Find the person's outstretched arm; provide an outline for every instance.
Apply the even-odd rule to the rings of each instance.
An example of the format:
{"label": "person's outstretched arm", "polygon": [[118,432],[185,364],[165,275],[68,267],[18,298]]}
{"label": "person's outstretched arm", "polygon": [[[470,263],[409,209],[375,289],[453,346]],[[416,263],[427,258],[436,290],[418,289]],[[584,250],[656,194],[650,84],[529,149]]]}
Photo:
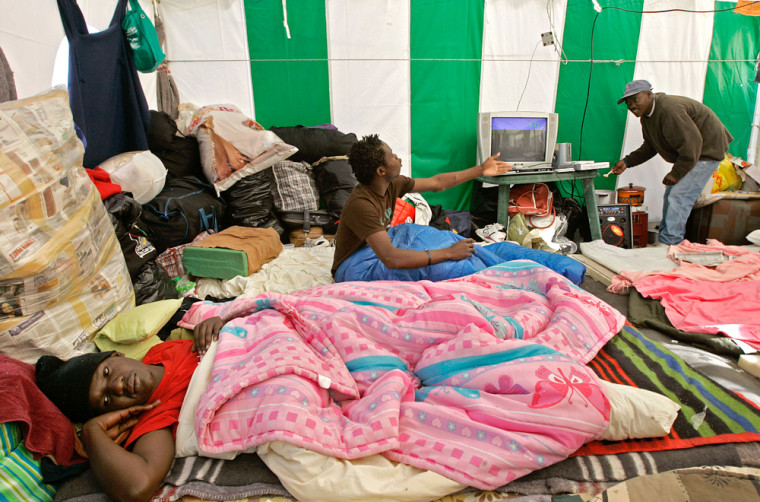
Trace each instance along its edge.
{"label": "person's outstretched arm", "polygon": [[480,165],[463,170],[454,172],[442,173],[429,178],[415,178],[414,192],[434,192],[441,191],[471,180],[479,176],[494,176],[506,173],[512,169],[512,165],[506,162],[496,160],[500,154],[496,154],[485,161]]}
{"label": "person's outstretched arm", "polygon": [[174,440],[170,429],[166,428],[144,434],[134,444],[131,452],[118,445],[134,425],[139,414],[155,406],[155,403],[106,413],[90,420],[84,424],[81,436],[82,441],[89,458],[91,467],[99,484],[108,496],[117,501],[142,502],[149,500],[157,490],[169,471],[174,457]]}

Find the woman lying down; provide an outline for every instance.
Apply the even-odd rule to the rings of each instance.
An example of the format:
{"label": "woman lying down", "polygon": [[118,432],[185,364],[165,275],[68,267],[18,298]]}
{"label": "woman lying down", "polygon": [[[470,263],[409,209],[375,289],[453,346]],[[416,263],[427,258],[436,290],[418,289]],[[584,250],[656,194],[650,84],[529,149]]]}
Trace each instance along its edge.
{"label": "woman lying down", "polygon": [[[287,295],[271,293],[221,304],[196,302],[179,325],[194,330],[194,341],[165,342],[151,349],[141,363],[114,353],[89,354],[66,361],[44,356],[37,363],[38,385],[73,422],[84,422],[81,438],[95,475],[103,490],[115,500],[149,500],[168,472],[177,449],[174,436],[182,408],[193,410],[195,434],[201,454],[217,455],[257,450],[291,493],[302,500],[412,500],[393,493],[397,486],[382,483],[382,492],[370,493],[372,483],[348,487],[344,477],[321,491],[298,479],[300,469],[286,461],[270,461],[274,445],[287,445],[358,466],[375,456],[418,473],[427,472],[444,480],[428,493],[415,492],[416,500],[433,499],[469,486],[490,490],[567,457],[588,441],[667,434],[679,407],[660,395],[604,383],[585,365],[622,326],[625,318],[618,312],[549,269],[528,260],[504,263],[462,278],[439,282],[362,282],[331,284]],[[625,390],[646,394],[645,401],[671,403],[658,411],[656,432],[618,429],[632,417],[618,411],[616,395]],[[184,399],[199,358],[217,337],[208,374],[192,380],[203,388],[198,399]]]}

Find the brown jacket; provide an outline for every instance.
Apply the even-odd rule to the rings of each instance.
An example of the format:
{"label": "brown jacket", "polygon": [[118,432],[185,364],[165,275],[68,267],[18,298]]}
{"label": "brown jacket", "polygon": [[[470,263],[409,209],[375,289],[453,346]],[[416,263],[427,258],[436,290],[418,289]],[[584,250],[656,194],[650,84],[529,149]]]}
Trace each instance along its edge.
{"label": "brown jacket", "polygon": [[658,92],[655,96],[655,107],[651,117],[643,116],[641,122],[644,142],[638,149],[628,155],[624,159],[628,167],[636,166],[659,154],[668,162],[674,163],[670,173],[679,180],[692,169],[698,160],[709,160],[722,161],[733,138],[712,110],[703,104],[690,98],[679,96],[671,96]]}

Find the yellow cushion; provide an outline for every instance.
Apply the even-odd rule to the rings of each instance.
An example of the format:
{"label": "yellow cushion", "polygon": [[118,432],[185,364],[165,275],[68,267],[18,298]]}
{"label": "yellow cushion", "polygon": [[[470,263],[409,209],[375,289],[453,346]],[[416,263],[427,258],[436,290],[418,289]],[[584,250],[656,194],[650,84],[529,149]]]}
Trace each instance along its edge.
{"label": "yellow cushion", "polygon": [[122,352],[128,357],[141,360],[150,348],[161,342],[161,339],[156,336],[158,332],[178,310],[182,303],[182,298],[158,301],[138,306],[123,312],[110,321],[95,335],[94,342],[101,351],[107,351],[114,350]]}

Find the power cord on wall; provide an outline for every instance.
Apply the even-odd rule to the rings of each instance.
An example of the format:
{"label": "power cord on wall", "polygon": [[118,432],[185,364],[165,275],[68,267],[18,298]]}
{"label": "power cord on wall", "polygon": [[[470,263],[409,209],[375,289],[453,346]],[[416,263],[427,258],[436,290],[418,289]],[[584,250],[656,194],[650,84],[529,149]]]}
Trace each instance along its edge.
{"label": "power cord on wall", "polygon": [[521,94],[517,104],[516,111],[519,111],[521,102],[527,87],[533,62],[536,52],[536,51],[541,43],[540,39],[534,48],[530,61],[525,82],[524,87]]}
{"label": "power cord on wall", "polygon": [[[731,11],[735,11],[737,7],[731,7],[723,9],[703,10],[694,10],[677,8],[660,10],[635,10],[612,6],[606,6],[599,9],[594,17],[592,25],[590,41],[590,65],[587,90],[580,128],[579,139],[578,158],[582,158],[583,138],[583,133],[586,115],[589,103],[591,80],[593,72],[594,59],[593,54],[595,29],[598,18],[605,10],[617,10],[630,13],[645,14],[658,14],[676,12],[699,13],[715,13]],[[739,9],[760,4],[760,0],[743,5]],[[575,182],[571,182],[571,197],[574,197],[575,187]]]}
{"label": "power cord on wall", "polygon": [[[715,13],[731,11],[735,11],[737,7],[731,7],[723,9],[703,10],[694,10],[677,8],[660,10],[635,10],[612,6],[604,6],[595,16],[592,26],[590,44],[590,65],[587,90],[580,128],[579,143],[579,158],[583,158],[581,156],[583,145],[583,131],[585,123],[585,119],[590,97],[590,90],[594,61],[593,54],[595,29],[596,23],[600,15],[606,10],[617,10],[625,12],[641,14],[658,14],[674,12],[700,13]],[[743,5],[738,9],[760,4],[760,0]]]}

